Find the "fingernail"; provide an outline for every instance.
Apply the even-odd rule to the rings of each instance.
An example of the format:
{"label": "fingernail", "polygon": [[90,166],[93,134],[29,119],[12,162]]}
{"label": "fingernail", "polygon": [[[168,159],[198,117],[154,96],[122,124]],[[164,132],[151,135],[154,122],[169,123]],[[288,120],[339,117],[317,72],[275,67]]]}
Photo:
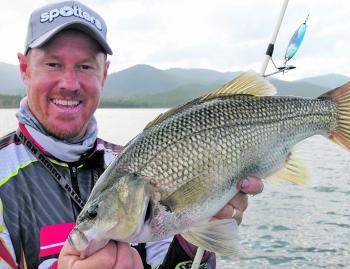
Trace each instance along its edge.
{"label": "fingernail", "polygon": [[248,187],[249,185],[249,181],[246,179],[239,181],[240,182],[239,187],[240,189],[244,189]]}

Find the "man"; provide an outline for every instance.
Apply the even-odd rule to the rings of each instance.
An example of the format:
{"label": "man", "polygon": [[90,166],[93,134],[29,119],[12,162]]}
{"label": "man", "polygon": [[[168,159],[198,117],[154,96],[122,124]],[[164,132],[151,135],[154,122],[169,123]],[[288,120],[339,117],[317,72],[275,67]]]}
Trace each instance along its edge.
{"label": "man", "polygon": [[[98,105],[101,93],[107,77],[109,63],[106,56],[113,53],[106,40],[106,26],[104,20],[95,12],[79,2],[68,1],[45,6],[34,11],[30,17],[24,54],[18,53],[20,71],[27,90],[27,97],[22,100],[17,116],[19,127],[17,131],[9,134],[0,140],[0,156],[2,163],[0,174],[0,268],[95,268],[144,268],[146,261],[154,267],[162,263],[163,268],[173,268],[184,259],[192,259],[197,249],[179,236],[166,240],[133,248],[128,243],[110,242],[107,246],[85,259],[80,259],[80,253],[71,247],[66,239],[74,223],[96,180],[119,151],[120,147],[97,138],[97,124],[93,115]],[[242,219],[242,215],[247,206],[247,196],[240,192],[214,217],[219,218],[235,218],[239,224]],[[261,180],[254,178],[239,181],[238,188],[246,193],[258,193],[262,188]],[[207,253],[202,260],[204,264],[215,260],[214,254]]]}

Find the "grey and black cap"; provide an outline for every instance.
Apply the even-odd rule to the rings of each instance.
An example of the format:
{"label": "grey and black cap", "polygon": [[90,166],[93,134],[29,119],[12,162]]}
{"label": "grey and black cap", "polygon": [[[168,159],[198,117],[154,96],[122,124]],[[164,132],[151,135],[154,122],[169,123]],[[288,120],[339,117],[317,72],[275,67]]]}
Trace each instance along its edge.
{"label": "grey and black cap", "polygon": [[89,35],[98,42],[100,46],[104,49],[106,53],[112,55],[112,51],[106,40],[107,30],[106,24],[102,17],[90,8],[77,1],[65,1],[48,5],[47,5],[33,11],[30,17],[28,27],[24,53],[27,54],[30,48],[35,48],[41,46],[59,32],[65,29],[77,29],[82,31]]}

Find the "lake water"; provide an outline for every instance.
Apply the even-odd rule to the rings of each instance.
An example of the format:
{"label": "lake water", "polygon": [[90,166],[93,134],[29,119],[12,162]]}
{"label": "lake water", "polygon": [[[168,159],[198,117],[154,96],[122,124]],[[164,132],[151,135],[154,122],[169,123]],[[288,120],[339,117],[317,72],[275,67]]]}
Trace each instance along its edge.
{"label": "lake water", "polygon": [[[298,146],[298,151],[301,159],[305,160],[310,170],[312,178],[308,187],[297,186],[286,183],[275,184],[265,183],[264,193],[249,198],[249,206],[244,216],[244,220],[240,227],[241,241],[245,251],[244,255],[240,259],[233,260],[223,257],[218,258],[218,268],[237,268],[241,269],[282,268],[350,268],[350,153],[322,137],[316,136],[302,142]],[[120,144],[124,144],[142,130],[146,123],[165,110],[161,109],[100,109],[95,113],[99,123],[99,136],[107,140]],[[12,131],[17,127],[15,116],[16,109],[0,109],[0,136]]]}

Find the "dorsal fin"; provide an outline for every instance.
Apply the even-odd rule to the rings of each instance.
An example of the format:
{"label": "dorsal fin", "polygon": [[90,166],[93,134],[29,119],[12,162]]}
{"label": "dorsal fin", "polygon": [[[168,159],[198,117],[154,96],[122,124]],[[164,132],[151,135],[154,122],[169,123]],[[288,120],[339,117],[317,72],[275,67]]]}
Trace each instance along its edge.
{"label": "dorsal fin", "polygon": [[240,94],[244,94],[258,96],[268,96],[276,94],[276,90],[272,84],[267,81],[259,75],[253,71],[247,71],[216,90],[215,91],[195,99],[183,105],[177,106],[159,115],[153,120],[146,125],[145,129],[150,128],[161,122],[172,115],[178,112],[197,104],[210,100],[210,99],[222,96],[227,96]]}
{"label": "dorsal fin", "polygon": [[226,84],[213,92],[207,95],[202,97],[202,100],[206,100],[214,97],[221,96],[227,96],[231,95],[244,94],[258,96],[270,96],[276,94],[276,90],[274,86],[259,75],[253,71],[250,70],[240,75],[236,78]]}

